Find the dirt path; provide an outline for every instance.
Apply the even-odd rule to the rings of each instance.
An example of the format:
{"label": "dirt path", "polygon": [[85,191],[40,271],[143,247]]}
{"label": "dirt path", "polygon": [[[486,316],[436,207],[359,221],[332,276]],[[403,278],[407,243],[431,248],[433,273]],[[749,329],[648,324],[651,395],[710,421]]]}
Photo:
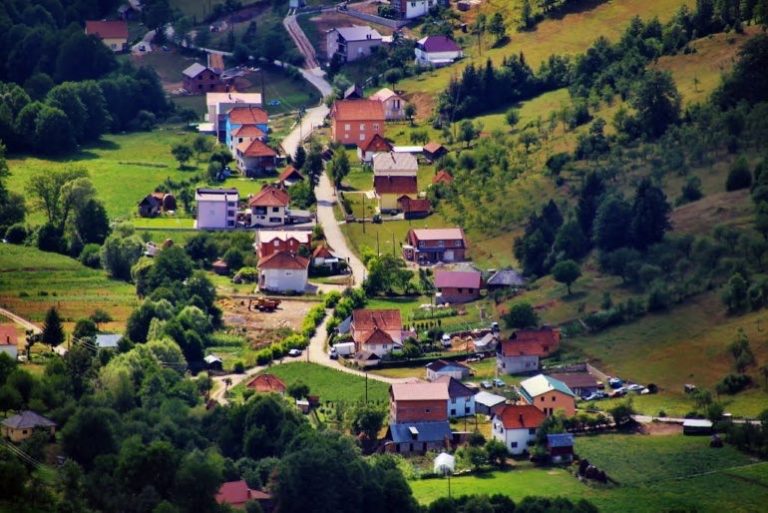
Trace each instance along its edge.
{"label": "dirt path", "polygon": [[37,334],[42,333],[41,328],[29,321],[15,314],[4,308],[0,308],[0,315],[7,317],[10,320],[22,326],[27,330],[31,330],[33,333]]}
{"label": "dirt path", "polygon": [[293,40],[299,51],[305,57],[305,68],[311,69],[319,67],[315,50],[313,46],[297,23],[295,14],[290,14],[283,19],[283,24],[290,36]]}

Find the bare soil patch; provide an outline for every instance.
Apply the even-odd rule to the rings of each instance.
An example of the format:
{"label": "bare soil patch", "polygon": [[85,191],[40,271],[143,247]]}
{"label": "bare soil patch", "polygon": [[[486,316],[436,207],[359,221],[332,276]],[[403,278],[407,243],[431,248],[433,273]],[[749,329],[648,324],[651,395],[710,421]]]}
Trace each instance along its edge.
{"label": "bare soil patch", "polygon": [[638,432],[645,435],[658,436],[666,436],[682,434],[682,425],[670,423],[653,422],[648,424],[641,424],[638,429]]}
{"label": "bare soil patch", "polygon": [[221,298],[218,302],[219,307],[222,308],[224,323],[234,331],[238,332],[247,338],[251,343],[254,349],[265,347],[273,343],[278,342],[288,335],[291,330],[299,330],[310,309],[318,303],[316,302],[296,300],[283,300],[277,310],[273,312],[261,312],[257,310],[248,310],[248,299]]}

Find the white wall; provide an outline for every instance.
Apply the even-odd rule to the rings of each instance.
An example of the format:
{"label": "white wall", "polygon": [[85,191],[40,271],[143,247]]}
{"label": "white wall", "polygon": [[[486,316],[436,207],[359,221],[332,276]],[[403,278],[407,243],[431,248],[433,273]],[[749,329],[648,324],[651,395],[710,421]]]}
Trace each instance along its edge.
{"label": "white wall", "polygon": [[[419,49],[415,49],[415,55],[418,63],[424,65],[430,65],[434,62],[449,60],[454,61],[462,57],[462,52],[436,52],[428,53]],[[445,63],[441,63],[441,65]]]}
{"label": "white wall", "polygon": [[405,5],[405,11],[404,16],[406,19],[410,19],[426,15],[430,9],[437,4],[437,0],[406,0]]}
{"label": "white wall", "polygon": [[304,292],[307,286],[307,270],[264,269],[260,271],[260,280],[259,285],[261,289],[283,292]]}
{"label": "white wall", "polygon": [[535,441],[535,429],[533,434],[529,433],[529,429],[504,429],[502,421],[498,418],[494,418],[492,425],[492,434],[493,438],[503,443],[510,454],[517,455],[521,454],[527,450],[530,452],[530,447],[527,443]]}
{"label": "white wall", "polygon": [[463,373],[459,370],[449,371],[448,369],[444,369],[439,371],[435,371],[431,369],[427,369],[427,381],[433,381],[439,378],[439,377],[448,375],[460,381],[463,377]]}
{"label": "white wall", "polygon": [[514,356],[504,357],[497,354],[497,368],[500,374],[517,374],[537,371],[539,368],[539,356]]}
{"label": "white wall", "polygon": [[449,399],[448,404],[448,411],[449,417],[461,417],[475,415],[475,405],[474,396],[470,396],[468,397],[460,397]]}
{"label": "white wall", "polygon": [[198,200],[197,205],[197,229],[210,229],[230,228],[234,227],[227,224],[230,219],[234,221],[234,217],[228,217],[228,209],[237,210],[237,206],[229,207],[226,201],[214,201]]}
{"label": "white wall", "polygon": [[7,345],[3,344],[5,345],[0,345],[0,353],[5,353],[9,355],[13,360],[16,360],[18,355],[18,347],[15,345]]}

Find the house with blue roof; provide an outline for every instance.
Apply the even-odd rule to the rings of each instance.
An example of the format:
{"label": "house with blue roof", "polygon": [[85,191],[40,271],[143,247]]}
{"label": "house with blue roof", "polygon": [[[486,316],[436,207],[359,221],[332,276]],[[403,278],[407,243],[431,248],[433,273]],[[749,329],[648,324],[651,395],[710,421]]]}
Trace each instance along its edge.
{"label": "house with blue roof", "polygon": [[551,461],[556,463],[563,462],[569,462],[573,460],[574,456],[574,436],[569,433],[562,433],[558,434],[547,434],[547,450]]}

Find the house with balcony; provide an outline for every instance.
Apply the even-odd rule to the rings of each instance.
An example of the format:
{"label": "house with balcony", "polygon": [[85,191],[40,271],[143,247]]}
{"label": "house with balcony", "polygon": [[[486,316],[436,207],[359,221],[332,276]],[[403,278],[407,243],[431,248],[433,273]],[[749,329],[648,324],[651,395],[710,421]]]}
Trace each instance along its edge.
{"label": "house with balcony", "polygon": [[286,191],[272,186],[266,186],[257,194],[248,200],[248,205],[250,212],[250,227],[268,227],[284,225],[289,218],[288,213],[288,206],[290,202],[290,197]]}
{"label": "house with balcony", "polygon": [[383,88],[378,91],[369,97],[368,99],[380,101],[384,107],[385,119],[388,121],[392,121],[405,119],[405,101],[402,97],[392,90],[388,88]]}
{"label": "house with balcony", "polygon": [[328,60],[332,59],[334,55],[338,55],[342,62],[351,62],[369,56],[378,47],[382,45],[382,36],[378,31],[368,26],[355,25],[350,27],[337,27],[328,31],[326,35],[326,49]]}
{"label": "house with balcony", "polygon": [[236,223],[239,195],[237,188],[198,188],[195,193],[196,209],[196,229],[231,229],[236,227]]}
{"label": "house with balcony", "polygon": [[458,262],[466,260],[467,242],[463,230],[459,228],[423,228],[423,229],[410,229],[406,238],[406,242],[403,246],[403,258],[420,265],[428,265],[440,262]]}
{"label": "house with balcony", "polygon": [[278,153],[259,139],[255,139],[241,143],[236,146],[234,154],[238,168],[243,175],[247,177],[259,177],[272,172],[276,170]]}

